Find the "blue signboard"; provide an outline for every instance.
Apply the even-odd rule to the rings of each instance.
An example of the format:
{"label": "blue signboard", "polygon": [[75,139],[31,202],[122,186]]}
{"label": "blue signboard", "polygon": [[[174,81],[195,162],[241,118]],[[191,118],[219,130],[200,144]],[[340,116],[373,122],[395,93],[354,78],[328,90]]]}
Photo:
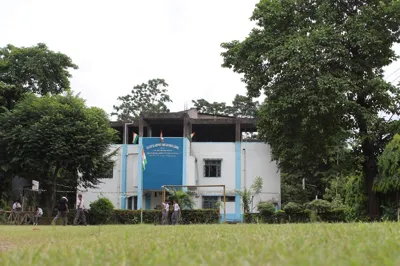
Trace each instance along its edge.
{"label": "blue signboard", "polygon": [[160,138],[143,138],[143,146],[147,161],[146,168],[143,172],[143,190],[161,190],[163,185],[182,185],[183,154],[185,152],[183,149],[183,144],[184,138],[170,138],[166,137],[162,143]]}

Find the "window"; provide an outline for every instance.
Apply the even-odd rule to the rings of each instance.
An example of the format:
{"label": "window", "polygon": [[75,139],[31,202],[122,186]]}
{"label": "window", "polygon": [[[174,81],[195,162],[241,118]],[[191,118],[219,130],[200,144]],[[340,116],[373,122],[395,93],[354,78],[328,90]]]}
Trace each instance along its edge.
{"label": "window", "polygon": [[[235,202],[235,196],[225,196],[226,202]],[[221,196],[221,202],[223,202],[224,198],[225,197]]]}
{"label": "window", "polygon": [[133,197],[129,197],[127,198],[128,202],[128,206],[127,209],[132,210],[137,210],[137,196],[131,196]]}
{"label": "window", "polygon": [[218,196],[203,196],[202,199],[203,200],[202,204],[202,208],[205,209],[213,209],[217,208],[217,203],[220,199],[220,197]]}
{"label": "window", "polygon": [[210,178],[217,177],[221,177],[221,159],[205,159],[204,162],[204,177],[208,177]]}

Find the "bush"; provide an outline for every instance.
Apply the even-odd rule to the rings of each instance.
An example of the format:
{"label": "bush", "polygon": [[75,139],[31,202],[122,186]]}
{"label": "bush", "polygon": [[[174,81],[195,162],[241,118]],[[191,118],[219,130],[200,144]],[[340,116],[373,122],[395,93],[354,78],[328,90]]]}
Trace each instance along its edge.
{"label": "bush", "polygon": [[90,204],[90,216],[93,218],[92,221],[95,224],[106,224],[111,221],[112,216],[114,209],[114,207],[112,203],[109,199],[105,198],[100,198]]}
{"label": "bush", "polygon": [[306,209],[311,210],[309,211],[314,211],[319,214],[320,213],[324,213],[328,212],[332,210],[332,206],[331,203],[325,200],[315,199],[317,200],[313,200],[313,201],[306,204]]}
{"label": "bush", "polygon": [[304,209],[305,208],[301,205],[293,202],[290,202],[286,204],[283,209],[286,214],[290,215],[294,215],[303,213]]}
{"label": "bush", "polygon": [[275,212],[275,208],[273,204],[269,202],[260,202],[257,206],[258,211],[260,212],[262,216],[272,216]]}
{"label": "bush", "polygon": [[[220,219],[219,212],[213,209],[211,210],[201,209],[203,210],[181,210],[181,224],[210,224],[219,223]],[[118,224],[136,224],[140,223],[140,217],[141,213],[140,210],[114,210],[113,218],[112,221]],[[142,214],[143,216],[143,223],[150,224],[161,224],[161,220],[162,214],[161,210],[143,210]],[[169,223],[171,220],[172,212],[169,212]]]}

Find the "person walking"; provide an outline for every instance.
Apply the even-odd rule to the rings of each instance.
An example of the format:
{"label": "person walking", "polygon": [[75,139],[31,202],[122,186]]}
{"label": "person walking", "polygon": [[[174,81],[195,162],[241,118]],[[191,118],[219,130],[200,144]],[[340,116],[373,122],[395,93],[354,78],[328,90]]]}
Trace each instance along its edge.
{"label": "person walking", "polygon": [[74,225],[77,225],[78,220],[82,220],[81,221],[85,226],[87,226],[86,217],[84,211],[85,213],[84,199],[83,201],[82,194],[79,194],[78,196],[78,200],[76,206],[76,213],[75,218],[73,222]]}
{"label": "person walking", "polygon": [[38,206],[36,206],[36,213],[33,218],[33,223],[34,227],[36,225],[37,227],[39,219],[43,214],[43,210]]}
{"label": "person walking", "polygon": [[180,208],[178,203],[175,201],[173,201],[173,207],[174,211],[171,218],[173,226],[174,225],[176,225],[178,223],[179,215]]}
{"label": "person walking", "polygon": [[163,225],[167,225],[168,223],[169,205],[168,201],[164,201],[162,204],[163,208],[162,215],[162,223]]}
{"label": "person walking", "polygon": [[53,220],[52,222],[53,226],[58,219],[58,218],[62,217],[63,221],[63,226],[66,226],[67,222],[67,214],[69,211],[67,203],[68,203],[68,199],[66,197],[62,197],[58,203],[57,212],[57,214]]}

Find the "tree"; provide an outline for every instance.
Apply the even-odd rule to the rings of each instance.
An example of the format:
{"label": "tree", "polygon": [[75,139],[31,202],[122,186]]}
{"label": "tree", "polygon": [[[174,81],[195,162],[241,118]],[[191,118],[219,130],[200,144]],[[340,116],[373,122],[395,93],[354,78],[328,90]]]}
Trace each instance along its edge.
{"label": "tree", "polygon": [[115,141],[116,131],[110,128],[108,117],[104,111],[95,107],[89,108],[85,106],[84,100],[69,93],[64,96],[60,95],[39,97],[33,94],[28,94],[16,104],[15,108],[0,115],[0,149],[5,151],[6,159],[0,166],[5,171],[10,171],[14,175],[30,180],[34,179],[40,182],[42,189],[46,190],[46,205],[50,214],[52,205],[56,199],[56,185],[64,185],[74,189],[79,185],[85,187],[93,187],[99,184],[99,178],[106,178],[109,170],[113,166],[114,162],[112,158],[116,152],[110,152],[109,145]]}
{"label": "tree", "polygon": [[181,189],[178,190],[174,188],[172,188],[167,190],[167,196],[168,200],[172,201],[176,201],[182,209],[193,209],[194,203],[193,199],[191,195],[185,191]]}
{"label": "tree", "polygon": [[167,93],[167,89],[168,85],[164,79],[151,79],[147,83],[143,83],[139,85],[134,86],[130,94],[123,96],[118,97],[117,100],[121,101],[120,105],[114,105],[113,108],[116,111],[110,114],[113,116],[117,116],[118,121],[128,121],[137,119],[142,112],[155,113],[165,113],[170,111],[166,104],[172,102],[172,101]]}
{"label": "tree", "polygon": [[253,211],[254,207],[252,206],[254,197],[260,194],[262,190],[263,182],[261,177],[256,177],[253,183],[250,188],[245,188],[241,190],[237,190],[236,193],[238,193],[240,196],[242,200],[243,210],[244,208],[244,213],[248,213],[252,211]]}
{"label": "tree", "polygon": [[[271,146],[273,160],[279,160],[279,165],[283,172],[293,176],[314,176],[331,168],[332,151],[342,146],[352,145],[353,154],[359,158],[363,158],[362,166],[368,197],[368,211],[371,217],[377,217],[379,208],[378,200],[372,189],[372,184],[377,172],[377,156],[391,137],[397,124],[388,118],[379,115],[384,113],[391,117],[399,112],[399,89],[383,80],[383,68],[397,58],[392,48],[394,43],[399,42],[400,8],[400,1],[372,1],[286,0],[261,0],[256,6],[251,19],[258,24],[244,41],[234,41],[222,44],[224,61],[223,66],[242,74],[250,97],[258,97],[262,90],[266,96],[266,100],[260,109],[259,136]],[[351,140],[351,145],[345,142]]]}
{"label": "tree", "polygon": [[49,94],[58,94],[70,89],[70,84],[69,79],[72,75],[68,72],[70,68],[74,69],[78,68],[69,57],[61,53],[51,51],[44,43],[39,43],[38,45],[30,47],[16,47],[12,45],[8,45],[0,49],[0,107],[5,107],[9,110],[13,108],[17,101],[27,92],[31,92],[42,95]]}
{"label": "tree", "polygon": [[193,105],[194,103],[194,108],[196,108],[199,112],[204,113],[215,115],[228,115],[228,107],[227,107],[225,102],[215,102],[211,103],[204,99],[200,99],[196,100],[192,100]]}
{"label": "tree", "polygon": [[204,99],[192,100],[193,105],[198,111],[202,113],[206,113],[216,115],[224,115],[238,117],[256,117],[258,111],[259,105],[258,101],[254,101],[249,97],[237,94],[232,102],[232,105],[228,105],[224,102],[215,102],[211,103]]}

